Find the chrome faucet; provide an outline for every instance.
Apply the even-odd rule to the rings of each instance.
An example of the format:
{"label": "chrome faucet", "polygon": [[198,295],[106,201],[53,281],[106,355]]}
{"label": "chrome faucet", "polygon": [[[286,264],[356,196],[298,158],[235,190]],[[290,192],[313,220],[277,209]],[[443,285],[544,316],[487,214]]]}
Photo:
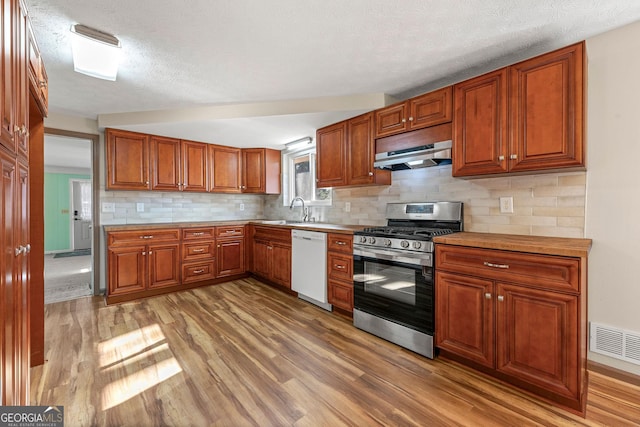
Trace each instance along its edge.
{"label": "chrome faucet", "polygon": [[309,214],[308,209],[309,208],[305,207],[304,199],[298,196],[293,198],[290,204],[290,210],[292,210],[294,206],[295,201],[298,200],[301,202],[302,208],[302,221],[305,222],[308,220],[308,216]]}

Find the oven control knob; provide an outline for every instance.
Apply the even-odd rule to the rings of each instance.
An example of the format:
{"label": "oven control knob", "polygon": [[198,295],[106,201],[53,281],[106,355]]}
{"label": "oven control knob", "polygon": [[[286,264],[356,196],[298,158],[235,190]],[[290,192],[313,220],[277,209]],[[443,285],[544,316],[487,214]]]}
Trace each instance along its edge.
{"label": "oven control knob", "polygon": [[360,239],[360,243],[366,243],[367,239],[365,236],[362,236],[358,239]]}
{"label": "oven control knob", "polygon": [[384,239],[384,245],[388,247],[391,246],[392,243],[390,239]]}
{"label": "oven control knob", "polygon": [[420,249],[422,247],[422,243],[418,241],[414,241],[416,242],[413,242],[413,248],[416,249]]}
{"label": "oven control knob", "polygon": [[409,243],[408,241],[404,240],[400,242],[401,247],[404,248],[408,248],[410,244]]}
{"label": "oven control knob", "polygon": [[370,245],[371,244],[375,244],[376,240],[374,237],[369,237],[368,241]]}

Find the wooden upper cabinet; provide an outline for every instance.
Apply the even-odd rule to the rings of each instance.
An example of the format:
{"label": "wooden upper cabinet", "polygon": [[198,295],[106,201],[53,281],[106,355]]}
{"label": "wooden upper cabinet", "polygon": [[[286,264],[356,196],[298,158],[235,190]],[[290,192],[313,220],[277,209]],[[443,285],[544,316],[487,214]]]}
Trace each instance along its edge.
{"label": "wooden upper cabinet", "polygon": [[29,20],[26,9],[22,1],[16,1],[17,11],[15,25],[16,39],[14,47],[16,49],[15,54],[16,65],[15,72],[15,128],[14,126],[17,152],[23,158],[28,159],[29,155],[29,86],[28,63],[28,24]]}
{"label": "wooden upper cabinet", "polygon": [[27,20],[28,41],[28,68],[31,92],[34,96],[41,111],[42,115],[46,117],[48,113],[48,79],[40,51],[38,46],[29,20]]}
{"label": "wooden upper cabinet", "polygon": [[150,136],[151,174],[151,190],[176,191],[180,189],[180,178],[181,152],[179,139],[168,138],[156,136]]}
{"label": "wooden upper cabinet", "polygon": [[344,186],[348,182],[346,174],[347,164],[347,152],[346,148],[347,140],[346,136],[347,128],[347,122],[343,121],[317,130],[316,139],[316,162],[317,188],[325,187]]}
{"label": "wooden upper cabinet", "polygon": [[13,23],[15,10],[15,1],[3,1],[0,10],[0,18],[1,32],[0,49],[2,50],[0,60],[0,144],[7,148],[13,154],[16,150],[16,142],[14,138],[15,114],[14,104],[16,87],[14,77],[15,42],[14,27]]}
{"label": "wooden upper cabinet", "polygon": [[241,193],[241,180],[242,162],[241,149],[225,146],[209,145],[210,192],[236,193]]}
{"label": "wooden upper cabinet", "polygon": [[585,165],[584,160],[584,43],[579,43],[455,85],[454,92],[454,125],[453,176],[465,176],[529,171],[552,170],[569,167],[582,169]]}
{"label": "wooden upper cabinet", "polygon": [[426,94],[415,97],[401,103],[395,104],[375,111],[375,138],[379,138],[409,131],[449,122],[452,120],[452,87],[450,86]]}
{"label": "wooden upper cabinet", "polygon": [[280,181],[281,173],[281,156],[280,151],[271,149],[259,148],[252,148],[250,149],[242,149],[242,192],[247,193],[280,194],[281,190],[281,185]]}
{"label": "wooden upper cabinet", "polygon": [[507,69],[502,69],[455,85],[454,92],[455,111],[454,113],[452,171],[453,176],[460,176],[507,172],[507,163],[506,159],[508,147],[507,120],[508,97],[507,78],[508,74]]}
{"label": "wooden upper cabinet", "polygon": [[510,66],[511,116],[511,171],[525,171],[584,166],[583,122],[584,70],[584,43],[580,43]]}
{"label": "wooden upper cabinet", "polygon": [[187,141],[182,140],[181,143],[181,178],[180,187],[181,191],[204,192],[208,192],[208,165],[207,144],[199,142]]}
{"label": "wooden upper cabinet", "polygon": [[111,129],[106,129],[105,133],[107,157],[107,190],[150,190],[149,171],[149,135],[133,132]]}
{"label": "wooden upper cabinet", "polygon": [[373,165],[375,158],[375,141],[373,137],[374,125],[374,114],[371,112],[351,119],[347,121],[347,185],[391,184],[391,171],[385,170],[375,169]]}

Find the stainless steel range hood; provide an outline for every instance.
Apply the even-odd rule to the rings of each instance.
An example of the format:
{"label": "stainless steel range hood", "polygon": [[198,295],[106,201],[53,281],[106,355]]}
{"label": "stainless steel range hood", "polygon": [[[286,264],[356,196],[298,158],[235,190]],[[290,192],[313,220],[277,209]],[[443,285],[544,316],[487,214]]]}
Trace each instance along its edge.
{"label": "stainless steel range hood", "polygon": [[426,145],[386,152],[376,154],[375,158],[374,167],[380,169],[400,170],[421,168],[445,164],[451,164],[451,156],[452,140],[448,140]]}

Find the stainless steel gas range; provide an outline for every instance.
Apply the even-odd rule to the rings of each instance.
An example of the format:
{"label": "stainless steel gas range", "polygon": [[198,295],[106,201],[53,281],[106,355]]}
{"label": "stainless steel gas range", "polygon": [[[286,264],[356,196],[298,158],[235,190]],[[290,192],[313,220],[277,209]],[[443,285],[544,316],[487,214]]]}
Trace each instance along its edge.
{"label": "stainless steel gas range", "polygon": [[368,228],[354,233],[354,326],[430,358],[434,358],[433,336],[435,328],[434,321],[434,247],[432,237],[463,230],[463,204],[459,202],[417,202],[413,203],[389,203],[386,208],[387,226]]}

